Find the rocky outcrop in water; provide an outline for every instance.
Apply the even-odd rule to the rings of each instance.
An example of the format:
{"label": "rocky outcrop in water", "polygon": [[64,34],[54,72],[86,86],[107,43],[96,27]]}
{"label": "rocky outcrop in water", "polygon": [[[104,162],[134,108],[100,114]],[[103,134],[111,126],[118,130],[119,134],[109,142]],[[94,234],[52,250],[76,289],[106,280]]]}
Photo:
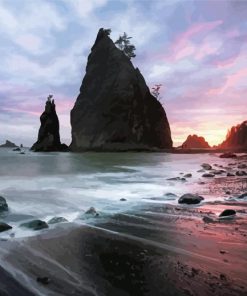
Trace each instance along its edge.
{"label": "rocky outcrop in water", "polygon": [[71,112],[72,137],[71,150],[76,151],[91,150],[114,151],[137,150],[146,150],[172,148],[172,142],[169,124],[164,109],[158,100],[151,94],[139,69],[134,67],[129,58],[120,50],[115,45],[108,35],[106,30],[100,29],[88,59],[86,70],[86,74],[82,82],[79,95]]}
{"label": "rocky outcrop in water", "polygon": [[247,121],[245,121],[240,124],[236,126],[233,126],[228,132],[225,141],[222,142],[218,147],[218,148],[229,149],[247,149]]}
{"label": "rocky outcrop in water", "polygon": [[202,137],[195,135],[189,135],[186,140],[182,145],[181,148],[187,149],[200,148],[210,148],[210,146],[207,141],[206,141],[204,137]]}
{"label": "rocky outcrop in water", "polygon": [[54,100],[51,100],[52,96],[49,96],[46,103],[45,110],[42,114],[40,118],[41,125],[39,130],[37,142],[32,146],[31,150],[36,151],[34,152],[43,151],[64,151],[68,150],[68,149],[67,145],[63,144],[61,144],[59,130],[59,120],[56,112],[56,108]]}
{"label": "rocky outcrop in water", "polygon": [[10,141],[6,140],[5,144],[0,145],[0,147],[5,148],[13,148],[18,147],[18,146]]}
{"label": "rocky outcrop in water", "polygon": [[8,205],[6,199],[4,197],[0,196],[0,212],[5,211],[9,210],[8,209]]}

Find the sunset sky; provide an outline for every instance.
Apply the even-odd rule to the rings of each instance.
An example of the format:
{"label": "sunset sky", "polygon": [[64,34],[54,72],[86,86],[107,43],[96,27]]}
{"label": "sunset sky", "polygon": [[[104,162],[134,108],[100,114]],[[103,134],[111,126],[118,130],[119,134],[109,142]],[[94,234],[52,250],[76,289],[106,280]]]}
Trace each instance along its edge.
{"label": "sunset sky", "polygon": [[113,1],[103,0],[0,0],[0,32],[1,36],[0,49],[1,58],[0,77],[0,143],[8,139],[20,144],[30,145],[36,141],[39,125],[39,117],[44,108],[45,101],[48,94],[54,94],[61,127],[61,137],[66,143],[70,143],[70,111],[76,99],[81,82],[84,75],[87,58],[100,27],[112,29],[111,39],[116,40],[120,33],[126,32],[133,37],[132,41],[136,47],[136,57],[132,60],[134,65],[139,68],[150,88],[155,84],[162,84],[162,103],[166,111],[171,127],[173,140],[175,146],[184,141],[189,134],[203,135],[211,145],[221,142],[224,138],[228,128],[247,119],[247,8],[247,1],[201,1],[171,0],[153,1],[117,0]]}

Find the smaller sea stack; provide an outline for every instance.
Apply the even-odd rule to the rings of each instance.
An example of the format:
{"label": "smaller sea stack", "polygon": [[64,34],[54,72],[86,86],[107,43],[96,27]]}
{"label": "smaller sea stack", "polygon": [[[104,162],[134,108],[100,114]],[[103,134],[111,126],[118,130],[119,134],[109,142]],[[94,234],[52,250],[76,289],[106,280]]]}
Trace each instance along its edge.
{"label": "smaller sea stack", "polygon": [[182,145],[181,148],[188,149],[194,149],[192,148],[203,149],[210,148],[210,146],[207,141],[203,137],[195,135],[189,135],[186,140]]}
{"label": "smaller sea stack", "polygon": [[247,120],[243,122],[242,123],[232,127],[228,132],[226,138],[218,147],[224,149],[242,149],[246,150],[247,148]]}
{"label": "smaller sea stack", "polygon": [[67,151],[68,149],[67,145],[65,144],[61,144],[59,130],[59,120],[56,112],[56,108],[54,100],[52,100],[52,95],[49,95],[46,102],[45,110],[42,114],[40,118],[41,125],[39,130],[37,142],[32,146],[31,150],[38,152],[45,151],[43,152],[56,151]]}

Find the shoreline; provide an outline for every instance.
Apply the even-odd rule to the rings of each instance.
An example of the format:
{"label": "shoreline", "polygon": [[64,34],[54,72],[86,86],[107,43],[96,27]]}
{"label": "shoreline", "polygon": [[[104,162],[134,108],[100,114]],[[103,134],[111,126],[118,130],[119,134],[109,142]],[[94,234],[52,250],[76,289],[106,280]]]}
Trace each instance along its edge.
{"label": "shoreline", "polygon": [[[73,291],[74,295],[147,295],[165,295],[169,296],[178,295],[223,295],[246,295],[247,291],[245,284],[245,272],[247,268],[247,256],[245,247],[247,242],[247,204],[239,204],[235,202],[238,217],[233,220],[210,223],[206,223],[201,219],[206,215],[213,216],[219,209],[233,207],[222,202],[219,207],[214,203],[207,203],[197,206],[150,204],[140,209],[134,209],[128,213],[117,214],[110,218],[92,225],[79,226],[72,223],[59,224],[55,229],[42,232],[33,237],[6,241],[0,241],[0,247],[9,250],[1,253],[1,261],[2,269],[5,264],[9,273],[15,275],[15,279],[23,284],[23,289],[31,289],[31,293],[38,295],[71,295],[69,291]],[[47,277],[52,281],[44,286],[36,281],[36,277]],[[12,287],[10,275],[7,282],[8,289]]]}
{"label": "shoreline", "polygon": [[[137,149],[139,148],[133,149],[104,149],[98,148],[88,149],[84,149],[72,150],[68,149],[67,151],[63,150],[40,151],[35,151],[30,149],[32,148],[29,147],[24,147],[21,149],[27,150],[34,153],[50,153],[55,152],[79,154],[82,153],[161,153],[184,154],[192,154],[223,153],[247,153],[247,148],[192,148],[180,148],[176,147],[164,149],[153,148]],[[0,147],[0,149],[12,150],[14,153],[13,147]]]}
{"label": "shoreline", "polygon": [[[19,287],[24,296],[26,291],[30,291],[30,296],[62,295],[137,296],[216,296],[245,296],[247,292],[246,281],[247,259],[246,247],[247,241],[247,197],[237,198],[243,193],[247,192],[247,177],[235,175],[227,178],[227,172],[234,172],[247,164],[245,158],[239,156],[236,162],[222,159],[218,162],[218,157],[214,155],[208,158],[210,164],[202,164],[205,156],[189,157],[182,174],[180,163],[175,161],[171,172],[159,173],[150,184],[154,184],[157,177],[159,190],[155,191],[153,187],[147,196],[145,191],[138,191],[138,200],[134,200],[128,208],[128,196],[126,203],[120,202],[119,197],[126,197],[120,190],[115,191],[119,195],[114,206],[113,199],[108,202],[111,210],[107,216],[100,208],[100,204],[89,200],[90,206],[95,206],[99,214],[92,217],[85,222],[80,221],[59,223],[46,230],[32,231],[29,237],[19,237],[10,232],[0,239],[0,276],[5,280],[0,282],[0,292],[5,296],[16,296],[15,287]],[[115,166],[127,166],[131,169],[135,168],[137,156],[132,156],[128,163],[122,154],[121,162],[117,157],[108,156],[112,160],[106,173],[110,172],[110,179],[106,179],[103,170],[103,181],[111,184],[115,181]],[[179,204],[178,200],[181,195],[189,192],[205,197],[198,205]],[[143,174],[141,170],[137,179],[129,180],[130,174],[124,180],[121,168],[119,177],[121,181],[115,186],[130,186],[131,182],[136,183]],[[236,215],[230,219],[220,219],[218,215],[228,208],[236,211]],[[163,156],[150,158],[145,169],[149,172]],[[99,168],[98,164],[107,163],[107,157],[96,158],[97,160],[93,173],[98,173]],[[204,171],[215,172],[215,178],[201,179]],[[84,191],[83,187],[79,187],[77,196],[73,195],[78,208],[80,196]],[[166,161],[160,169],[163,172],[170,163]],[[49,208],[52,203],[52,195],[47,195]],[[17,191],[12,195],[27,196],[26,190],[22,195]],[[181,182],[181,177],[187,174],[187,182]],[[143,166],[146,155],[140,158]],[[174,160],[187,157],[168,157]],[[211,168],[201,171],[202,165]],[[43,194],[39,195],[41,203],[44,199]],[[60,183],[51,184],[56,189]],[[81,164],[78,170],[73,177],[81,171]],[[55,201],[60,201],[56,192]],[[30,201],[34,196],[34,192],[31,192]],[[218,175],[221,168],[224,173]],[[43,283],[36,279],[45,279]],[[57,177],[57,169],[53,173]],[[98,189],[102,188],[102,180]],[[190,164],[191,159],[196,162]],[[15,179],[12,186],[16,186]],[[93,189],[96,183],[92,183]],[[131,189],[136,190],[135,186]],[[170,195],[171,199],[166,198]]]}

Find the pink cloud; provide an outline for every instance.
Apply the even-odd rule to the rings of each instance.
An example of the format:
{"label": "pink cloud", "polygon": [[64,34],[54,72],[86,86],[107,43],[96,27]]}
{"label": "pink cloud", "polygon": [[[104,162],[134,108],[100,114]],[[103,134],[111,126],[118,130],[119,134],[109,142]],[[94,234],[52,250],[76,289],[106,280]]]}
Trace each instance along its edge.
{"label": "pink cloud", "polygon": [[[238,86],[238,84],[242,79],[247,77],[247,68],[243,68],[232,74],[224,76],[226,77],[226,81],[225,82],[222,86],[215,88],[210,89],[206,91],[206,94],[209,96],[219,96],[223,94],[227,91],[228,93]],[[236,95],[235,93],[234,98]]]}
{"label": "pink cloud", "polygon": [[194,24],[176,38],[172,44],[170,51],[171,52],[169,56],[168,55],[168,59],[175,61],[186,56],[186,54],[189,55],[193,53],[195,49],[192,44],[192,39],[200,34],[206,33],[213,30],[214,29],[222,24],[224,22],[221,20],[216,20],[218,21],[210,22],[206,22]]}
{"label": "pink cloud", "polygon": [[2,110],[9,111],[15,113],[23,113],[36,116],[40,116],[40,112],[32,110],[25,110],[18,108],[7,107],[3,107]]}

